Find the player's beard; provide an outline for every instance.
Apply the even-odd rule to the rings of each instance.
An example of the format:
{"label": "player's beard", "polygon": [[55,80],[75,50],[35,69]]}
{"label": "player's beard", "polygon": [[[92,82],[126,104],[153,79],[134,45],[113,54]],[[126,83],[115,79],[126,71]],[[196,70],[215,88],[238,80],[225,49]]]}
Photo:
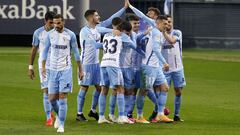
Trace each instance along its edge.
{"label": "player's beard", "polygon": [[63,28],[64,27],[55,27],[55,28],[58,32],[62,32]]}

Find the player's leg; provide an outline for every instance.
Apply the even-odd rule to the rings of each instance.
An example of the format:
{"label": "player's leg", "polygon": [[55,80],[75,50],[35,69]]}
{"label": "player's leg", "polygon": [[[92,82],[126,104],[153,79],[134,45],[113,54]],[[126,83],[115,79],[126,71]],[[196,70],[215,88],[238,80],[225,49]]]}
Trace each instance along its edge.
{"label": "player's leg", "polygon": [[133,88],[133,69],[131,68],[122,68],[121,70],[123,75],[124,83],[124,99],[125,105],[124,112],[125,116],[127,116],[130,109],[130,103],[131,105],[130,96],[132,94]]}
{"label": "player's leg", "polygon": [[59,114],[58,112],[59,126],[57,132],[64,132],[64,126],[67,114],[67,108],[68,110],[67,101],[67,93],[65,93],[61,92],[59,95]]}
{"label": "player's leg", "polygon": [[59,96],[59,84],[57,74],[59,72],[55,71],[51,71],[51,69],[49,74],[48,89],[48,94],[49,100],[51,104],[52,108],[56,114],[57,114],[56,119],[54,123],[54,128],[58,128],[60,123],[59,120],[58,115],[59,117],[59,106],[58,102]]}
{"label": "player's leg", "polygon": [[162,122],[172,122],[173,120],[168,118],[168,117],[164,115],[164,109],[166,104],[168,91],[169,89],[169,85],[168,87],[167,81],[162,71],[160,69],[160,71],[158,70],[157,74],[157,78],[155,82],[155,87],[156,93],[158,104],[158,113],[156,117],[156,120]]}
{"label": "player's leg", "polygon": [[49,102],[48,89],[46,88],[44,89],[43,90],[43,101],[44,109],[47,119],[47,120],[45,124],[47,126],[52,126],[54,121],[54,117],[53,119],[52,117],[51,111],[52,113],[52,107],[50,101]]}
{"label": "player's leg", "polygon": [[[155,106],[151,116],[150,115],[149,119],[151,122],[157,122],[155,121],[154,120],[155,116],[156,117],[158,109],[158,104],[157,99],[154,88],[152,87],[148,87],[147,91],[147,95],[150,100],[151,100],[154,105]],[[151,70],[151,74],[150,72],[147,74],[150,74],[152,79],[151,80],[153,84],[150,85],[153,85],[157,78],[157,71],[156,69],[158,68],[153,68],[152,66]]]}
{"label": "player's leg", "polygon": [[96,110],[98,103],[99,96],[101,92],[101,87],[99,86],[101,78],[100,77],[100,69],[99,64],[93,64],[93,66],[91,70],[93,71],[93,75],[92,73],[91,76],[93,84],[95,84],[95,90],[93,91],[92,98],[92,102],[91,109],[88,114],[89,117],[92,117],[96,119],[97,121],[99,118],[99,116]]}
{"label": "player's leg", "polygon": [[136,97],[138,89],[140,89],[141,77],[141,73],[140,69],[138,69],[140,70],[136,69],[135,68],[134,73],[133,87],[132,94],[130,96],[130,103],[131,101],[128,114],[128,118],[130,118],[135,121],[134,117],[133,119],[133,114],[134,108],[136,101]]}
{"label": "player's leg", "polygon": [[85,97],[89,87],[90,83],[91,65],[83,65],[84,76],[82,80],[81,81],[78,77],[78,84],[80,85],[80,89],[78,93],[77,100],[77,113],[76,120],[79,121],[87,121],[87,120],[84,115],[83,113],[83,109],[85,101]]}
{"label": "player's leg", "polygon": [[47,68],[46,76],[45,78],[43,77],[41,72],[42,70],[43,69],[39,68],[39,73],[41,85],[41,88],[43,92],[43,101],[44,111],[46,115],[46,119],[47,119],[45,123],[46,126],[51,126],[53,125],[54,117],[53,119],[51,115],[52,107],[48,97],[48,81],[49,71]]}
{"label": "player's leg", "polygon": [[141,88],[137,96],[136,102],[137,106],[137,117],[136,122],[141,123],[150,123],[143,117],[143,113],[144,103],[145,97],[147,93],[147,89],[151,89],[153,86],[153,81],[151,72],[152,72],[150,67],[148,66],[142,66],[141,69]]}
{"label": "player's leg", "polygon": [[180,117],[180,110],[182,98],[182,91],[183,87],[187,84],[186,83],[184,75],[184,71],[183,70],[179,70],[181,71],[173,72],[173,80],[175,93],[174,104],[174,121],[183,121]]}
{"label": "player's leg", "polygon": [[107,86],[102,86],[102,88],[99,98],[99,118],[98,122],[99,124],[106,123],[112,123],[106,119],[104,113],[105,115],[106,103],[107,96],[109,89],[109,87]]}
{"label": "player's leg", "polygon": [[89,87],[90,86],[83,85],[79,87],[81,88],[80,89],[77,97],[77,113],[76,120],[79,121],[87,121],[87,120],[84,115],[83,113],[83,109],[85,101],[85,98],[87,91]]}
{"label": "player's leg", "polygon": [[110,83],[109,80],[109,76],[107,72],[106,67],[101,67],[100,71],[101,75],[101,83],[102,87],[101,88],[101,92],[100,94],[98,104],[99,102],[99,118],[98,122],[99,124],[106,123],[112,123],[106,119],[104,115],[105,114],[106,104],[107,95],[109,90]]}
{"label": "player's leg", "polygon": [[63,71],[61,71],[61,72],[59,80],[59,113],[58,113],[60,124],[58,129],[57,132],[64,132],[64,126],[67,114],[67,108],[68,110],[67,101],[67,97],[68,93],[72,92],[72,70],[71,68]]}
{"label": "player's leg", "polygon": [[154,109],[150,117],[149,116],[149,121],[154,122],[154,118],[157,116],[158,108],[158,104],[156,95],[154,90],[152,89],[150,90],[148,90],[147,93],[148,98],[153,102],[155,107],[154,108]]}
{"label": "player's leg", "polygon": [[48,88],[48,97],[51,104],[52,108],[58,116],[59,104],[58,106],[59,90],[59,83],[58,79],[59,79],[57,75],[58,75],[58,72],[56,71],[50,70],[49,73]]}
{"label": "player's leg", "polygon": [[115,110],[116,103],[117,99],[117,90],[114,88],[113,87],[112,93],[109,100],[109,120],[113,122],[117,122],[117,119],[114,114]]}

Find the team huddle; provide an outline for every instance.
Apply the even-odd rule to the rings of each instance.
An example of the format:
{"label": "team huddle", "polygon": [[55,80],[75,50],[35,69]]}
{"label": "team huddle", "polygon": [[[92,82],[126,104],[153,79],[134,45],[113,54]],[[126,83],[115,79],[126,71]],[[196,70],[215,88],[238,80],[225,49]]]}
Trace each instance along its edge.
{"label": "team huddle", "polygon": [[[95,86],[92,97],[92,103],[88,116],[97,120],[99,124],[106,123],[132,124],[137,123],[155,123],[160,122],[169,123],[175,121],[183,121],[180,117],[181,96],[183,87],[186,85],[184,74],[182,59],[182,34],[180,30],[173,29],[172,17],[169,15],[160,15],[160,11],[156,8],[150,7],[146,15],[131,5],[128,0],[125,0],[125,6],[105,21],[100,22],[100,17],[97,11],[91,9],[86,11],[84,16],[88,23],[80,31],[80,45],[81,53],[79,53],[77,40],[74,32],[64,27],[64,18],[60,15],[50,11],[45,14],[45,25],[36,30],[33,35],[32,47],[29,65],[29,75],[32,80],[34,76],[33,66],[34,60],[39,47],[39,57],[38,61],[41,86],[43,93],[43,100],[44,110],[46,114],[46,125],[50,126],[54,125],[58,132],[64,132],[64,125],[67,113],[67,97],[68,93],[72,92],[72,71],[71,56],[72,52],[78,67],[78,82],[80,89],[77,98],[77,112],[76,121],[87,121],[83,113],[83,108],[86,94],[90,86]],[[164,112],[167,99],[167,94],[172,82],[173,82],[175,92],[174,111],[174,119],[168,118]],[[152,109],[152,114],[148,120],[143,117],[145,95],[149,98],[155,106]],[[105,114],[107,101],[108,89],[112,89],[109,102],[109,115]],[[129,7],[134,13],[127,13],[122,17],[125,12]],[[137,115],[135,119],[133,116],[133,112],[136,105]],[[114,115],[116,104],[118,108],[118,116]],[[103,55],[99,61],[99,53],[102,49]],[[99,110],[97,113],[97,105]],[[55,117],[52,112],[55,112]]]}

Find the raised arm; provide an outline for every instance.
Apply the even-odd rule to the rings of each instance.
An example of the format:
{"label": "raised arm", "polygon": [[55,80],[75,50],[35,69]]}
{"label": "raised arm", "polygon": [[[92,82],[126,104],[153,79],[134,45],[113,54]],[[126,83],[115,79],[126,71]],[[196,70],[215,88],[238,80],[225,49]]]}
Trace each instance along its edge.
{"label": "raised arm", "polygon": [[103,21],[99,24],[97,25],[103,27],[107,27],[111,25],[112,21],[115,17],[119,17],[125,12],[126,8],[124,8],[126,7],[122,8],[117,12],[111,16],[111,17],[106,20]]}
{"label": "raised arm", "polygon": [[156,27],[156,25],[155,20],[152,19],[148,17],[136,8],[131,5],[129,5],[129,6],[135,14],[144,20],[150,25],[154,27]]}

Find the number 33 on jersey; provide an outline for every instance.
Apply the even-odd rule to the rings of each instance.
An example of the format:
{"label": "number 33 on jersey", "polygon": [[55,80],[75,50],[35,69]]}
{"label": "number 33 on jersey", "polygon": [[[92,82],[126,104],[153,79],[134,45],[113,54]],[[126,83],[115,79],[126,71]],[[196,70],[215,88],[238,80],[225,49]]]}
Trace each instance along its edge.
{"label": "number 33 on jersey", "polygon": [[111,66],[114,67],[119,67],[120,55],[122,49],[123,49],[121,36],[116,36],[111,33],[107,33],[107,35],[106,33],[103,39],[103,48],[104,52],[101,64],[101,67]]}

